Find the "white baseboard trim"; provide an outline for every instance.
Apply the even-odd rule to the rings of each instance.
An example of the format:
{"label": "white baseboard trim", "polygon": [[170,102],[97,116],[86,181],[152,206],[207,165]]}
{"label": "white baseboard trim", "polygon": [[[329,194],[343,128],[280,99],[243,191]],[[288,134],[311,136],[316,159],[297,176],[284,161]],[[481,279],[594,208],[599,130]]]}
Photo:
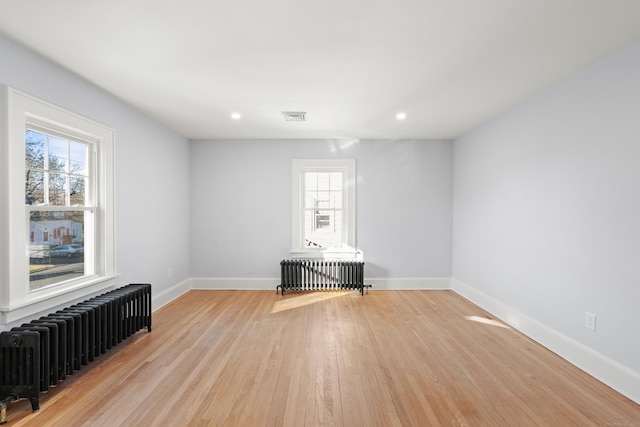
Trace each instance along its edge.
{"label": "white baseboard trim", "polygon": [[640,374],[623,365],[564,335],[551,328],[456,279],[451,279],[451,289],[466,299],[477,305],[560,356],[571,363],[632,400],[640,404]]}
{"label": "white baseboard trim", "polygon": [[179,283],[164,291],[157,295],[153,295],[152,291],[152,311],[155,311],[187,292],[191,289],[190,279],[187,279]]}
{"label": "white baseboard trim", "polygon": [[372,290],[446,290],[451,289],[451,278],[445,277],[447,278],[365,278],[365,284],[369,285],[373,285]]}
{"label": "white baseboard trim", "polygon": [[[275,290],[280,283],[280,278],[191,278],[191,289],[232,290]],[[377,290],[434,290],[451,289],[451,278],[365,278],[365,284],[374,286],[370,289]]]}
{"label": "white baseboard trim", "polygon": [[280,282],[280,278],[191,278],[191,289],[204,290],[271,290],[276,292],[276,287]]}

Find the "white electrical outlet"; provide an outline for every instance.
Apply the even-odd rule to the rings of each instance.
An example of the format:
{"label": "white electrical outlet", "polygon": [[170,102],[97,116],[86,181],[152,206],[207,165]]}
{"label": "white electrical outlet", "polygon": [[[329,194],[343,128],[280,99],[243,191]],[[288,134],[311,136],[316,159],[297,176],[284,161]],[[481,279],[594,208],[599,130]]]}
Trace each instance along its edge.
{"label": "white electrical outlet", "polygon": [[585,327],[595,332],[596,330],[596,315],[594,314],[589,312],[585,312]]}

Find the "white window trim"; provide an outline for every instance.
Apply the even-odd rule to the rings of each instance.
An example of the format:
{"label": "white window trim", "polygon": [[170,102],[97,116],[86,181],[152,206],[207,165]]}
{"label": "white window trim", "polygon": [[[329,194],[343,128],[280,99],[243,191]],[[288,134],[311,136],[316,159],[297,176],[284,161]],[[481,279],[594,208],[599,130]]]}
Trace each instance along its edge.
{"label": "white window trim", "polygon": [[[356,159],[292,159],[292,213],[291,217],[292,225],[291,256],[295,258],[327,258],[362,259],[362,253],[356,249]],[[344,190],[345,214],[346,223],[345,231],[345,241],[342,248],[334,249],[308,248],[303,245],[304,228],[303,213],[303,173],[313,171],[339,171],[344,172],[345,180]]]}
{"label": "white window trim", "polygon": [[[2,293],[2,305],[0,309],[0,324],[11,323],[114,286],[116,277],[115,260],[115,187],[114,183],[115,133],[113,129],[6,86],[3,91],[4,131],[2,135],[2,168],[5,174],[2,178],[4,211],[2,227],[3,245],[2,274],[0,278],[0,289]],[[29,251],[28,222],[25,206],[24,142],[26,125],[31,121],[50,124],[56,129],[67,129],[72,135],[79,135],[97,141],[98,186],[96,190],[97,204],[95,239],[96,254],[94,274],[61,284],[33,291],[29,291],[28,258]]]}

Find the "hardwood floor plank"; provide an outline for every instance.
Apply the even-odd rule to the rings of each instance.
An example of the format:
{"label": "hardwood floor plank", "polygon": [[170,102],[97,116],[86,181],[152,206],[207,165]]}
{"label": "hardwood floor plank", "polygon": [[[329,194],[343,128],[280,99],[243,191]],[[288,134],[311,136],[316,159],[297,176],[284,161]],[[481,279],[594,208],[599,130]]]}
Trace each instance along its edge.
{"label": "hardwood floor plank", "polygon": [[451,291],[370,291],[365,297],[356,292],[292,293],[282,296],[270,291],[191,291],[154,313],[154,332],[140,332],[42,395],[40,412],[32,413],[26,400],[10,404],[8,414],[9,426],[380,426],[574,426],[640,425],[640,407]]}

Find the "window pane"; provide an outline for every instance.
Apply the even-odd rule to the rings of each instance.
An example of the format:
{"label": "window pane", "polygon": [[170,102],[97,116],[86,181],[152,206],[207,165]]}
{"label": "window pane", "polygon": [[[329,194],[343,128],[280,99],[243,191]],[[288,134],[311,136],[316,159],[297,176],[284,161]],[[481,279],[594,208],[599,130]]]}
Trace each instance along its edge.
{"label": "window pane", "polygon": [[339,241],[340,243],[342,238],[343,222],[343,211],[341,210],[337,210],[335,211],[334,212],[334,221],[335,233],[340,237]]}
{"label": "window pane", "polygon": [[49,165],[48,169],[52,171],[67,172],[68,158],[69,142],[55,137],[49,136]]}
{"label": "window pane", "polygon": [[25,159],[27,168],[32,168],[43,169],[46,150],[45,140],[46,142],[46,136],[40,133],[30,130],[26,130],[25,137]]}
{"label": "window pane", "polygon": [[342,182],[342,178],[343,174],[340,172],[334,172],[330,173],[330,190],[333,191],[341,191],[343,187]]}
{"label": "window pane", "polygon": [[26,170],[25,187],[25,203],[28,205],[40,205],[44,204],[44,172],[36,171],[29,169]]}
{"label": "window pane", "polygon": [[81,175],[87,175],[87,169],[88,147],[86,144],[78,143],[74,142],[70,142],[70,173]]}
{"label": "window pane", "polygon": [[304,208],[312,208],[315,206],[316,194],[315,192],[305,192],[304,197]]}
{"label": "window pane", "polygon": [[84,249],[84,225],[85,211],[55,211],[51,212],[39,211],[31,211],[29,222],[30,258],[29,268],[30,289],[34,290],[55,284],[85,275]]}
{"label": "window pane", "polygon": [[330,197],[330,193],[328,191],[326,192],[318,192],[317,195],[315,207],[324,209],[329,208]]}
{"label": "window pane", "polygon": [[306,191],[313,191],[317,190],[317,179],[318,173],[312,172],[305,172],[304,176],[305,190]]}
{"label": "window pane", "polygon": [[331,174],[326,172],[322,172],[317,174],[318,176],[318,190],[324,191],[328,191],[330,188],[330,176]]}
{"label": "window pane", "polygon": [[66,196],[67,180],[68,176],[63,174],[50,173],[48,174],[49,180],[49,204],[55,206],[66,206]]}
{"label": "window pane", "polygon": [[309,235],[313,230],[313,216],[315,211],[313,210],[305,210],[304,213],[304,222],[305,236]]}
{"label": "window pane", "polygon": [[332,208],[341,209],[343,208],[343,201],[342,192],[332,192],[331,195],[331,206]]}
{"label": "window pane", "polygon": [[69,179],[70,197],[70,206],[78,206],[85,205],[85,198],[86,178],[82,176],[75,176],[71,175]]}

